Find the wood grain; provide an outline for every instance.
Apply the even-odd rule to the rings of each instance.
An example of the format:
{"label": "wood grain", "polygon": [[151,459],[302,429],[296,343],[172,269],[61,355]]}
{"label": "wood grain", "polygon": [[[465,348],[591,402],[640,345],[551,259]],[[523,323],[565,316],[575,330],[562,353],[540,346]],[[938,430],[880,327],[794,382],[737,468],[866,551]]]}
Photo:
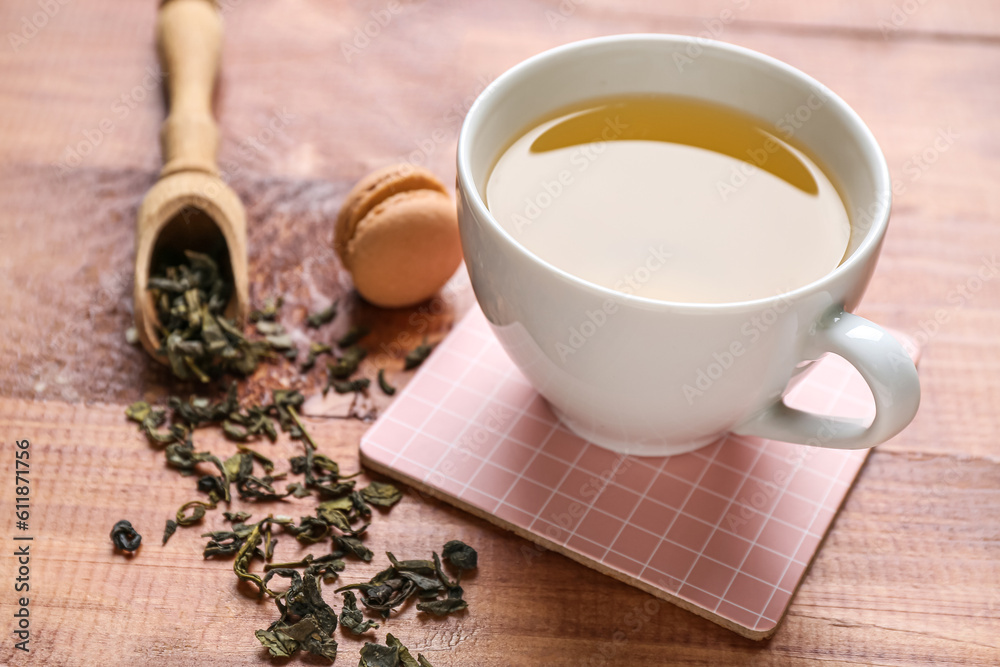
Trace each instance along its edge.
{"label": "wood grain", "polygon": [[[421,161],[450,183],[460,119],[476,94],[501,71],[541,49],[592,35],[637,31],[700,33],[727,8],[744,6],[719,37],[782,58],[829,85],[857,109],[881,141],[899,191],[881,262],[860,314],[927,339],[921,369],[924,402],[914,424],[874,452],[775,637],[761,646],[414,492],[372,526],[372,549],[412,545],[413,558],[456,537],[481,549],[481,572],[466,586],[471,612],[446,621],[422,621],[411,608],[390,622],[388,629],[440,665],[784,664],[997,665],[1000,658],[1000,280],[992,269],[1000,244],[1000,11],[993,0],[925,1],[887,36],[877,26],[902,0],[823,2],[697,0],[663,3],[647,0],[566,2],[518,0],[500,3],[404,2],[362,47],[359,35],[388,2],[223,0],[226,36],[216,110],[221,132],[219,167],[248,208],[251,298],[256,304],[273,291],[290,295],[282,320],[302,337],[305,312],[342,297],[345,315],[321,335],[336,336],[354,320],[373,324],[374,364],[389,364],[394,382],[405,383],[396,342],[442,335],[472,300],[462,279],[439,301],[388,314],[356,301],[332,251],[332,224],[342,197],[364,171],[402,159]],[[14,439],[32,442],[32,653],[14,651],[8,632],[15,601],[13,558],[0,559],[0,663],[15,665],[90,665],[143,660],[155,665],[270,664],[252,636],[273,614],[235,585],[230,562],[202,561],[197,530],[180,531],[165,548],[158,545],[163,522],[193,492],[121,417],[126,402],[196,389],[172,385],[165,371],[122,340],[131,317],[133,234],[137,206],[162,164],[156,137],[164,112],[153,42],[156,3],[98,0],[65,3],[31,37],[12,41],[41,9],[34,0],[9,0],[0,6],[0,430],[4,470],[12,467]],[[363,421],[338,419],[349,407],[332,398],[309,405],[322,449],[354,471]],[[144,546],[132,560],[112,553],[106,533],[125,515],[145,534]],[[260,370],[245,386],[250,397],[300,380],[293,367],[281,364]],[[0,475],[0,540],[12,544],[14,479]],[[354,664],[359,643],[338,633],[344,664]],[[198,443],[225,452],[229,444],[206,433]],[[315,395],[323,374],[315,370],[303,383]],[[377,567],[353,565],[345,576],[361,578]],[[940,131],[953,138],[944,150],[932,150]],[[285,539],[278,548],[292,554],[298,546]],[[275,453],[295,450],[282,440]]]}

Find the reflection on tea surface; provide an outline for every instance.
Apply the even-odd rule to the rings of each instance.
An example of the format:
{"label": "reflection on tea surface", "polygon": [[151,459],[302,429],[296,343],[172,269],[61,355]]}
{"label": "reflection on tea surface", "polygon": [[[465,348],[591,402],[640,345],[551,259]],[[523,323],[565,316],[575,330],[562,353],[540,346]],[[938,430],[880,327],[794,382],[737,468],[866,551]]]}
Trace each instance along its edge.
{"label": "reflection on tea surface", "polygon": [[500,156],[487,182],[486,200],[492,214],[519,243],[544,260],[582,279],[623,292],[666,301],[718,303],[752,300],[785,292],[815,281],[839,265],[849,244],[850,224],[845,208],[831,181],[802,149],[775,135],[776,128],[731,108],[689,98],[646,95],[592,101],[543,120],[516,140]]}

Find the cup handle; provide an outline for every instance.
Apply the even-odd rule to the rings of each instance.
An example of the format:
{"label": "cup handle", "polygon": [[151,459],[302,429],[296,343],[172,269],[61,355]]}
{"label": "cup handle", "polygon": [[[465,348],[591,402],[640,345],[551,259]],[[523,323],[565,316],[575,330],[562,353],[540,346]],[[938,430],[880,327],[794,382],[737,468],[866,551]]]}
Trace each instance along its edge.
{"label": "cup handle", "polygon": [[869,448],[887,440],[901,431],[915,416],[920,400],[920,387],[916,368],[911,357],[897,340],[882,328],[866,319],[844,311],[840,306],[827,314],[810,332],[805,351],[809,358],[817,358],[825,352],[835,353],[850,362],[861,374],[871,389],[876,407],[876,416],[868,427],[860,420],[821,415],[790,408],[780,399],[733,429],[735,434],[756,436],[780,441],[839,449],[860,449]]}

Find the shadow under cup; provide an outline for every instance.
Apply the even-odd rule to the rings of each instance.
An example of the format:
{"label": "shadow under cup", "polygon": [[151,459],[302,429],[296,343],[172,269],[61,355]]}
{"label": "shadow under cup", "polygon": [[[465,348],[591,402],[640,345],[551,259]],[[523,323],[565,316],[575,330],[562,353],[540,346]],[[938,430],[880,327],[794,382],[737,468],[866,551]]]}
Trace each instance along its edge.
{"label": "shadow under cup", "polygon": [[[640,455],[665,455],[689,451],[709,443],[779,402],[795,373],[828,350],[815,349],[808,332],[831,313],[855,309],[873,272],[888,218],[891,186],[885,161],[869,129],[843,101],[810,77],[776,60],[742,48],[696,38],[662,35],[624,35],[568,44],[529,59],[501,76],[481,94],[467,115],[458,144],[459,219],[466,262],[478,301],[507,353],[568,426],[587,440],[615,450]],[[485,186],[496,160],[510,142],[552,111],[597,98],[647,93],[686,96],[728,106],[793,129],[794,139],[807,147],[836,186],[851,219],[852,231],[846,259],[832,272],[810,284],[777,297],[727,304],[668,303],[616,292],[565,273],[530,253],[498,224],[485,207]],[[701,396],[685,391],[720,355],[732,362]],[[747,326],[766,317],[767,328]],[[729,353],[739,342],[741,354]]]}

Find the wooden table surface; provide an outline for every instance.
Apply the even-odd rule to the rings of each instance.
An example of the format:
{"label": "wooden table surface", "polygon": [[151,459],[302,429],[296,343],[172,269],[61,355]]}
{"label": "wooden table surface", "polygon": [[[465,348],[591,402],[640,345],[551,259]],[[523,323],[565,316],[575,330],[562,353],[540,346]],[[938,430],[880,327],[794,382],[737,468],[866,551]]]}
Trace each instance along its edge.
{"label": "wooden table surface", "polygon": [[[596,35],[642,31],[709,35],[774,55],[825,82],[866,119],[886,153],[898,193],[882,259],[859,313],[922,339],[923,404],[911,427],[873,453],[774,638],[761,644],[748,640],[551,552],[527,559],[524,540],[415,492],[371,527],[371,549],[421,558],[450,539],[460,538],[481,550],[480,571],[466,586],[470,612],[443,620],[422,620],[410,607],[386,628],[439,665],[1000,664],[1000,186],[1000,7],[995,0],[567,0],[441,1],[223,0],[227,31],[217,109],[222,129],[221,168],[249,209],[251,297],[288,293],[282,321],[298,330],[306,311],[342,296],[345,311],[328,332],[344,331],[351,320],[374,323],[373,347],[389,350],[401,334],[441,336],[473,301],[460,279],[441,301],[390,314],[356,302],[331,250],[333,220],[346,189],[367,170],[401,159],[422,162],[453,183],[455,142],[464,111],[486,84],[510,66],[548,47]],[[158,127],[164,114],[152,37],[157,2],[150,0],[4,0],[0,13],[0,470],[0,663],[14,665],[206,665],[270,663],[252,634],[276,615],[237,584],[229,561],[202,560],[200,532],[223,525],[217,513],[160,547],[162,522],[194,494],[191,479],[178,477],[122,416],[124,404],[188,392],[123,340],[131,318],[133,228],[138,204],[159,170]],[[313,399],[308,422],[321,446],[348,473],[358,469],[357,445],[366,422],[339,418],[348,406]],[[31,490],[29,530],[15,529],[14,440],[30,440]],[[263,370],[244,384],[245,395],[292,384],[316,395],[321,371],[304,378],[281,363]],[[131,559],[112,553],[108,531],[125,516],[147,536],[141,551]],[[15,593],[14,535],[31,535],[30,594]],[[14,649],[14,612],[21,594],[30,597],[30,654]],[[379,351],[365,370],[385,364],[395,382],[406,382],[399,357]],[[223,453],[233,446],[211,432],[199,432],[197,445]],[[343,664],[355,664],[359,643],[338,631]],[[352,564],[345,576],[357,581],[378,569]],[[272,451],[284,457],[298,448],[282,439]],[[298,546],[285,537],[277,553],[294,555]]]}

